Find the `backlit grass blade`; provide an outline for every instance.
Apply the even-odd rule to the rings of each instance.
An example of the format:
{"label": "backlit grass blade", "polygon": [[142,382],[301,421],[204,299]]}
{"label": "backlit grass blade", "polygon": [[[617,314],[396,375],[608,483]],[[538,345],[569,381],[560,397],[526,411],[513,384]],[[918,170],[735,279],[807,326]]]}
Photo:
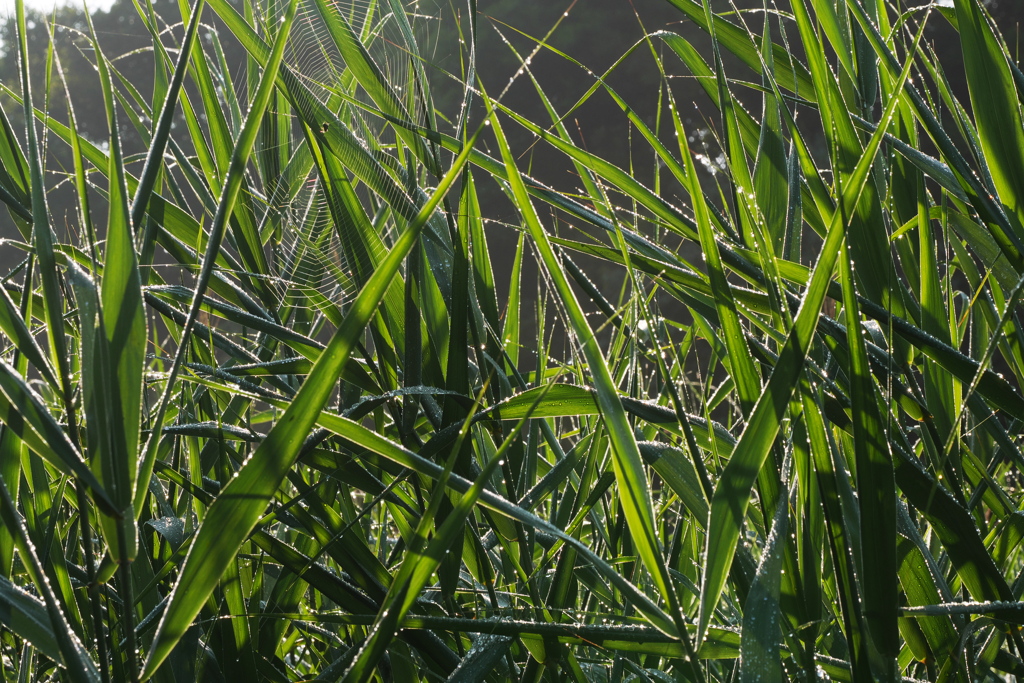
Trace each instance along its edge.
{"label": "backlit grass blade", "polygon": [[[713,30],[720,44],[738,57],[757,72],[761,73],[761,62],[758,55],[759,46],[749,40],[749,36],[740,28],[719,16],[712,14]],[[791,53],[782,45],[772,44],[773,61],[776,65],[779,84],[807,99],[812,99],[814,91],[810,75],[804,65],[793,59]],[[708,33],[713,32],[703,5],[700,0],[669,0],[670,3],[686,15],[692,21]]]}
{"label": "backlit grass blade", "polygon": [[[475,179],[471,171],[467,169],[460,213],[465,216],[463,220],[469,246],[472,272],[472,293],[470,311],[472,322],[471,338],[477,350],[477,364],[486,367],[490,360],[501,358],[504,344],[501,332],[502,325],[492,264],[492,257],[485,229],[482,209]],[[493,399],[498,400],[508,392],[499,380],[490,384]]]}
{"label": "backlit grass blade", "polygon": [[802,372],[807,352],[817,324],[828,283],[839,254],[844,226],[842,220],[834,219],[800,308],[785,345],[765,388],[752,413],[715,490],[711,508],[706,556],[707,567],[704,580],[698,634],[704,632],[723,589],[746,513],[751,487],[780,427],[789,399]]}
{"label": "backlit grass blade", "polygon": [[[528,408],[538,417],[553,417],[599,415],[600,409],[594,389],[576,385],[552,384],[521,392],[480,413],[481,417],[486,416],[493,412],[500,415],[502,419],[519,419]],[[710,450],[730,451],[735,444],[735,439],[724,426],[697,416],[686,415],[701,447]],[[625,411],[637,418],[669,429],[678,422],[678,416],[671,408],[619,395]],[[545,399],[530,409],[538,393],[545,394]],[[713,439],[717,445],[710,445]]]}
{"label": "backlit grass blade", "polygon": [[91,491],[97,504],[109,515],[118,514],[118,509],[112,498],[84,462],[80,453],[48,410],[41,398],[9,364],[0,360],[0,390],[6,398],[0,406],[0,412],[4,412],[3,423],[21,438],[37,453],[63,472],[82,480]]}
{"label": "backlit grass blade", "polygon": [[93,31],[92,40],[110,135],[108,214],[103,274],[94,320],[82,321],[89,327],[83,335],[97,334],[86,362],[90,381],[84,385],[89,432],[90,455],[93,469],[118,506],[119,522],[102,518],[112,555],[121,563],[131,562],[136,553],[134,504],[142,407],[142,377],[147,337],[141,287],[132,229],[115,99],[106,61]]}
{"label": "backlit grass blade", "polygon": [[[806,51],[826,139],[832,152],[833,172],[839,175],[839,182],[835,183],[836,193],[840,193],[839,187],[850,182],[855,169],[865,150],[854,126],[851,111],[853,104],[846,101],[843,95],[852,96],[850,92],[844,92],[824,57],[824,50],[804,0],[794,0],[793,9],[800,36]],[[844,209],[852,227],[848,239],[851,256],[857,265],[856,275],[861,293],[870,300],[885,303],[888,308],[898,315],[906,317],[902,285],[895,272],[889,254],[889,243],[884,231],[878,229],[882,222],[882,207],[874,183],[866,183],[856,196],[850,198],[854,203]],[[887,128],[887,123],[879,127]]]}
{"label": "backlit grass blade", "polygon": [[[802,226],[789,226],[786,221],[787,209],[790,202],[790,191],[799,192],[799,183],[793,183],[787,176],[787,166],[782,127],[781,103],[770,90],[763,93],[761,132],[753,172],[753,187],[758,205],[772,246],[777,256],[782,257],[786,243],[798,234]],[[762,39],[761,51],[765,66],[764,81],[774,77],[773,45],[771,38],[769,15],[766,14]]]}
{"label": "backlit grass blade", "polygon": [[[898,544],[898,556],[900,564],[899,578],[901,586],[905,592],[909,605],[939,604],[943,600],[935,584],[936,580],[922,552],[909,540],[900,538]],[[950,616],[920,617],[916,622],[926,639],[929,651],[925,654],[940,664],[952,655],[952,651],[957,639],[956,630]]]}
{"label": "backlit grass blade", "polygon": [[[711,289],[714,298],[723,340],[728,351],[728,361],[743,413],[751,410],[761,392],[761,380],[753,363],[742,329],[731,287],[728,281],[719,250],[718,239],[713,229],[710,212],[704,197],[693,156],[687,145],[687,132],[673,102],[671,115],[686,175],[691,202],[695,215],[699,239]],[[724,73],[719,73],[721,98],[725,100],[729,97],[723,83]],[[729,131],[736,134],[735,120],[731,119],[726,124]],[[732,117],[732,106],[725,106],[724,116]],[[749,182],[747,187],[740,187],[740,192],[745,194],[749,189]],[[739,140],[731,138],[733,145],[740,146]],[[742,156],[743,151],[734,147],[736,154]]]}
{"label": "backlit grass blade", "polygon": [[[227,178],[232,155],[232,133],[229,122],[215,83],[210,60],[201,42],[193,42],[189,61],[192,80],[197,87],[209,138],[210,150],[216,165],[207,179],[215,195],[219,195],[227,185]],[[187,0],[178,0],[184,18],[188,8]],[[201,11],[203,7],[196,7],[195,10]]]}
{"label": "backlit grass blade", "polygon": [[[887,680],[896,680],[895,659],[899,652],[896,606],[898,602],[896,547],[896,493],[891,453],[887,449],[887,438],[878,406],[874,381],[871,375],[857,303],[854,292],[853,272],[848,258],[842,258],[840,269],[849,354],[848,374],[853,402],[853,428],[862,543],[860,555],[863,575],[861,582],[864,615],[873,642],[884,660],[881,675]],[[848,257],[845,248],[841,257]]]}
{"label": "backlit grass blade", "polygon": [[[445,376],[447,390],[457,394],[464,394],[473,392],[465,359],[469,351],[471,332],[470,328],[474,302],[472,300],[470,238],[472,230],[469,224],[475,217],[471,205],[475,203],[475,193],[471,174],[467,171],[463,176],[463,184],[458,203],[460,219],[452,232],[452,239],[455,253],[452,268],[452,289],[449,314],[451,328],[448,333],[447,364]],[[452,399],[444,403],[442,421],[446,424],[453,424],[465,417],[465,410]],[[461,548],[455,552],[461,559]]]}
{"label": "backlit grass blade", "polygon": [[[926,472],[917,459],[909,456],[903,448],[892,448],[897,457],[895,464],[896,483],[909,503],[919,507],[922,513],[931,523],[963,585],[974,599],[980,601],[1000,601],[1008,599],[1011,594],[1007,583],[992,559],[969,516],[967,510],[960,505],[949,491],[938,484],[937,480]],[[1005,614],[1004,618],[1014,622],[1022,619],[1020,615]]]}
{"label": "backlit grass blade", "polygon": [[[939,149],[943,158],[955,174],[964,192],[987,226],[998,245],[1012,265],[1019,271],[1024,268],[1024,242],[1012,226],[1004,209],[990,190],[984,187],[976,172],[970,166],[925,100],[912,83],[908,82],[903,86],[916,116],[929,136]],[[868,18],[858,1],[846,0],[850,11],[860,25],[879,58],[880,66],[894,79],[900,68],[897,58],[889,48],[873,22]]]}
{"label": "backlit grass blade", "polygon": [[[9,426],[4,426],[0,435],[0,477],[8,484],[12,497],[17,499],[22,475],[22,461],[27,452],[24,440]],[[13,570],[15,547],[14,529],[3,528],[0,532],[0,573],[5,577],[10,577]],[[26,287],[22,293],[22,304],[18,313],[24,325],[24,320],[31,320],[32,302],[32,291]],[[13,360],[14,370],[23,376],[27,373],[28,367],[27,356],[18,353]],[[26,268],[26,279],[32,280],[33,264],[30,259]]]}
{"label": "backlit grass blade", "polygon": [[[505,164],[514,196],[547,270],[565,307],[577,343],[581,346],[596,388],[598,402],[611,441],[614,467],[623,509],[643,561],[676,619],[679,618],[676,595],[665,565],[655,528],[654,517],[646,473],[635,439],[620,402],[607,363],[582,310],[553,250],[513,159],[498,119],[492,116],[493,126]],[[680,627],[679,637],[688,651],[692,646],[688,634]],[[693,655],[690,659],[694,674],[700,681],[703,677]]]}
{"label": "backlit grass blade", "polygon": [[1012,76],[1007,57],[988,23],[985,12],[976,0],[956,0],[955,5],[967,79],[979,137],[987,166],[998,193],[998,199],[1017,219],[1017,230],[1021,230],[1024,223],[1024,129],[1020,106],[1020,93]]}
{"label": "backlit grass blade", "polygon": [[46,656],[55,661],[63,663],[62,654],[45,605],[41,600],[16,586],[4,577],[0,577],[0,604],[4,605],[0,611],[0,620],[7,629],[30,643]]}
{"label": "backlit grass blade", "polygon": [[802,386],[803,413],[807,431],[808,445],[817,480],[831,562],[825,565],[825,571],[831,570],[833,581],[826,588],[839,603],[830,609],[842,621],[844,634],[849,650],[847,655],[852,671],[852,680],[865,683],[872,680],[871,662],[867,650],[867,638],[859,605],[859,593],[857,587],[857,566],[855,554],[860,532],[849,480],[842,453],[829,433],[822,415],[820,398],[806,382]]}
{"label": "backlit grass blade", "polygon": [[38,345],[27,326],[21,312],[5,289],[0,289],[0,330],[33,367],[53,388],[58,389],[60,385],[52,367],[42,350]]}
{"label": "backlit grass blade", "polygon": [[[156,123],[139,182],[131,201],[131,225],[136,236],[142,235],[140,253],[144,255],[149,253],[148,244],[156,237],[147,233],[142,233],[142,221],[157,179],[164,163],[163,159],[170,134],[179,94],[181,90],[190,55],[197,31],[205,0],[197,0],[187,27],[179,56]],[[148,282],[148,274],[144,276]]]}
{"label": "backlit grass blade", "polygon": [[740,646],[740,675],[743,680],[763,680],[769,683],[780,683],[784,680],[780,657],[780,622],[779,585],[782,568],[782,557],[788,532],[789,502],[785,496],[781,496],[755,579],[744,607]]}
{"label": "backlit grass blade", "polygon": [[[704,633],[723,590],[744,521],[752,485],[773,443],[803,368],[844,238],[846,227],[841,211],[833,215],[829,230],[794,322],[778,360],[719,481],[712,502],[706,554],[707,569],[704,578],[698,629],[699,636]],[[883,138],[883,132],[894,112],[898,100],[893,98],[884,112],[881,125],[872,137],[843,191],[844,203],[856,200],[868,179],[870,169]],[[909,60],[901,76],[901,82],[908,76],[911,62]]]}
{"label": "backlit grass blade", "polygon": [[693,463],[681,450],[663,445],[656,442],[640,442],[639,447],[646,462],[664,479],[666,483],[680,499],[693,516],[695,523],[703,526],[708,516],[709,507],[703,493],[702,481]]}
{"label": "backlit grass blade", "polygon": [[409,226],[363,288],[283,416],[253,455],[231,480],[208,510],[202,527],[191,547],[153,642],[143,673],[144,678],[154,673],[170,653],[219,581],[222,573],[252,530],[297,457],[319,414],[333,392],[337,380],[401,264],[416,245],[420,233],[444,195],[459,176],[468,158],[475,136],[449,171],[415,222]]}
{"label": "backlit grass blade", "polygon": [[[59,661],[65,666],[68,677],[76,683],[97,683],[100,679],[100,674],[74,631],[67,622],[63,608],[53,590],[37,555],[24,520],[17,510],[5,483],[0,481],[0,516],[5,526],[14,531],[21,560],[30,578],[42,595],[49,631],[53,635],[60,653]],[[16,600],[18,604],[9,616],[14,619],[20,611],[27,617],[30,611],[37,618],[42,618],[41,614],[22,599],[12,595],[9,599]],[[33,636],[40,635],[45,642],[45,636],[38,631],[44,624],[33,627],[25,624]]]}
{"label": "backlit grass blade", "polygon": [[[16,372],[5,364],[4,371],[6,389],[5,393],[14,406],[21,408],[20,393],[28,393],[26,411],[36,414],[36,427],[42,429],[43,439],[63,447],[55,452],[56,460],[71,468],[92,489],[101,494],[101,503],[109,513],[115,509],[111,504],[111,495],[91,476],[87,479],[82,478],[80,448],[78,437],[77,415],[74,409],[74,391],[65,332],[63,312],[64,301],[56,259],[53,232],[48,212],[42,156],[33,113],[27,30],[24,0],[16,0],[15,6],[20,80],[28,146],[27,160],[30,171],[32,206],[32,226],[31,239],[42,285],[43,303],[42,311],[52,364],[57,370],[60,381],[59,393],[67,413],[70,438],[62,432],[53,419]],[[14,423],[7,421],[8,426],[20,425],[21,421],[16,419]],[[31,288],[34,283],[28,282],[25,286]]]}
{"label": "backlit grass blade", "polygon": [[30,170],[19,140],[4,109],[0,105],[0,200],[7,204],[16,219],[18,230],[26,239],[29,235],[28,226],[32,221],[30,186]]}

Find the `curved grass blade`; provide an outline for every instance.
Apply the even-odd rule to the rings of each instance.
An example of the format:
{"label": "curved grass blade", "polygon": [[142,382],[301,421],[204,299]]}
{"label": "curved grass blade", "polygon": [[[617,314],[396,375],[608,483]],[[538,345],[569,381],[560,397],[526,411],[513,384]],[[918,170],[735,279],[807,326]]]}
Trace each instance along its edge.
{"label": "curved grass blade", "polygon": [[1013,78],[1007,57],[989,24],[984,11],[976,0],[955,0],[957,20],[970,96],[979,139],[984,152],[987,169],[994,183],[998,199],[1017,220],[1015,225],[1021,238],[1024,227],[1024,127],[1020,107],[1020,93]]}
{"label": "curved grass blade", "polygon": [[744,606],[740,643],[739,677],[745,681],[763,681],[767,683],[780,683],[784,680],[781,662],[780,581],[788,529],[789,503],[785,496],[780,496],[775,517],[763,551],[760,564]]}
{"label": "curved grass blade", "polygon": [[137,552],[133,505],[135,494],[142,407],[142,379],[147,341],[146,319],[143,310],[141,284],[132,233],[124,162],[114,95],[106,60],[89,18],[93,45],[110,135],[110,152],[108,160],[108,218],[103,273],[97,302],[83,304],[94,311],[95,319],[83,320],[83,335],[96,335],[89,345],[90,356],[85,359],[89,381],[83,386],[89,423],[90,459],[99,479],[118,506],[118,521],[101,517],[113,558],[124,564],[133,560]]}
{"label": "curved grass blade", "polygon": [[153,674],[168,656],[219,581],[222,574],[254,527],[296,459],[319,414],[330,397],[351,353],[407,255],[415,246],[422,230],[445,194],[449,191],[468,160],[469,152],[476,140],[474,135],[416,219],[402,234],[352,304],[348,313],[286,411],[252,456],[231,480],[208,510],[202,526],[189,551],[167,608],[162,618],[143,672],[144,678]]}
{"label": "curved grass blade", "polygon": [[682,622],[675,590],[667,569],[658,539],[647,476],[632,429],[627,420],[606,361],[538,216],[513,158],[498,118],[492,114],[491,118],[513,194],[531,235],[566,310],[576,343],[581,346],[596,388],[596,396],[612,447],[614,469],[622,506],[639,553],[673,616],[679,622],[676,629],[686,651],[690,653],[687,659],[693,675],[699,682],[705,678],[696,660],[696,653]]}
{"label": "curved grass blade", "polygon": [[[144,262],[151,253],[151,245],[155,237],[155,223],[148,224],[144,232],[142,222],[160,172],[164,165],[163,158],[170,134],[177,102],[196,35],[205,0],[196,0],[185,34],[171,81],[167,89],[162,107],[155,127],[142,171],[131,203],[130,218],[135,235],[141,234],[141,244],[140,253]],[[149,279],[148,269],[142,272],[143,284]]]}
{"label": "curved grass blade", "polygon": [[51,623],[49,614],[43,601],[14,585],[5,577],[0,577],[0,622],[13,633],[31,644],[43,654],[56,662],[63,663],[63,656]]}
{"label": "curved grass blade", "polygon": [[3,413],[3,423],[21,438],[37,453],[67,475],[80,479],[93,493],[96,503],[109,515],[118,515],[115,503],[85,463],[77,449],[54,418],[45,407],[42,398],[31,389],[23,377],[18,374],[15,369],[4,361],[0,361],[0,390],[6,398],[0,409]]}
{"label": "curved grass blade", "polygon": [[[807,289],[781,354],[719,481],[712,502],[706,553],[707,568],[704,577],[697,636],[702,637],[723,591],[745,517],[752,485],[779,431],[784,415],[799,379],[817,326],[828,287],[845,238],[846,224],[841,212],[835,212]],[[898,99],[892,98],[883,114],[882,122],[870,140],[843,193],[844,205],[852,205],[869,179],[869,172],[882,141],[884,132],[895,111]],[[901,77],[900,84],[908,77],[912,61],[908,60]]]}
{"label": "curved grass blade", "polygon": [[0,330],[33,367],[54,389],[59,389],[60,385],[52,367],[30,331],[19,309],[5,289],[0,288]]}
{"label": "curved grass blade", "polygon": [[[42,597],[50,630],[60,651],[60,661],[65,665],[68,677],[76,683],[99,683],[100,674],[65,616],[66,607],[59,602],[34,548],[24,519],[18,511],[5,482],[0,481],[0,519],[6,527],[14,532],[21,561],[29,577]],[[28,605],[22,604],[22,609],[28,609]]]}
{"label": "curved grass blade", "polygon": [[[763,73],[758,47],[741,28],[711,13],[710,20],[701,2],[694,0],[668,0],[671,4],[684,13],[692,21],[705,31],[716,35],[719,43],[742,60],[745,64],[759,73]],[[773,43],[771,46],[779,84],[792,92],[797,92],[802,97],[809,99],[813,97],[814,91],[810,75],[803,65],[794,59],[791,53],[786,47]]]}

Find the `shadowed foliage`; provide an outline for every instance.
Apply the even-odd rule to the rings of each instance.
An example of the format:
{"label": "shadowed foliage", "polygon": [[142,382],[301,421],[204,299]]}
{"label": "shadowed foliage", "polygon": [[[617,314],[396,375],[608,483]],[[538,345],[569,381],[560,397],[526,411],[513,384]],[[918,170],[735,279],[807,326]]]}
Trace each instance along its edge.
{"label": "shadowed foliage", "polygon": [[[637,37],[593,57],[569,49],[600,17],[582,4],[528,9],[520,26],[501,20],[502,3],[407,4],[392,0],[140,0],[94,17],[67,8],[45,20],[16,1],[0,62],[0,199],[14,228],[2,247],[0,321],[0,649],[5,680],[140,681],[800,681],[999,680],[1024,675],[1021,455],[1024,261],[1024,77],[989,5],[973,0],[935,6],[889,0],[792,0],[781,5],[675,0],[627,16]],[[138,47],[111,44],[113,16],[137,28]],[[604,120],[592,137],[584,124],[593,110]]]}

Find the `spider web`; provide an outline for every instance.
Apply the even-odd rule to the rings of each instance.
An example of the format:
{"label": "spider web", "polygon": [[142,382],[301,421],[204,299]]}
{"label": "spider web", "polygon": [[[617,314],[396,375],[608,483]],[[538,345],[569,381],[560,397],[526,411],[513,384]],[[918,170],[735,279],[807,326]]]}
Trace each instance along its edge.
{"label": "spider web", "polygon": [[[292,305],[310,307],[316,294],[339,306],[355,295],[356,287],[348,255],[354,237],[346,233],[344,226],[335,226],[325,193],[324,182],[297,119],[279,144],[291,151],[277,182],[266,188],[263,230],[273,230],[271,248],[276,276],[273,285],[277,294]],[[327,106],[366,147],[394,148],[396,137],[388,122],[375,112],[377,107],[354,79],[332,37],[316,0],[300,0],[298,12],[286,45],[284,63],[321,103]],[[327,0],[321,5],[334,14],[334,20],[348,24],[394,92],[402,98],[402,104],[415,124],[425,119],[420,95],[411,84],[410,52],[389,0]],[[283,12],[285,3],[280,0],[269,0],[264,6],[264,21],[269,22]],[[371,221],[382,207],[364,192],[358,194]],[[374,251],[382,251],[379,243]]]}

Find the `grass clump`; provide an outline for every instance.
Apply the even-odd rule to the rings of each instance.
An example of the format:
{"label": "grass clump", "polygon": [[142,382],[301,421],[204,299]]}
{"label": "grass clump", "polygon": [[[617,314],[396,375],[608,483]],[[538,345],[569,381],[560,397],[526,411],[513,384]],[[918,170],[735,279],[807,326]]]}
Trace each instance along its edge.
{"label": "grass clump", "polygon": [[[79,29],[112,134],[101,143],[81,135],[55,43],[29,45],[23,0],[16,0],[18,82],[2,82],[0,197],[21,234],[3,247],[16,257],[0,288],[0,517],[0,644],[5,678],[88,681],[397,680],[998,680],[1024,673],[1020,478],[1024,359],[1019,305],[1024,283],[1024,77],[979,0],[956,0],[952,8],[888,2],[801,0],[759,12],[720,11],[706,0],[668,0],[709,39],[710,50],[678,31],[651,31],[562,112],[533,70],[533,58],[572,59],[541,40],[517,61],[549,118],[534,122],[501,97],[505,86],[477,78],[478,19],[474,0],[453,14],[461,61],[454,75],[435,68],[415,14],[398,2],[180,0],[174,17],[137,2],[135,18],[152,33],[153,93],[125,78],[90,25]],[[633,165],[616,165],[569,133],[573,113],[597,98],[612,102],[627,118]],[[644,118],[611,85],[621,62],[644,56],[657,78],[657,116]],[[571,167],[583,189],[569,192],[536,179],[516,143],[524,135]],[[937,21],[955,27],[969,90],[956,94],[923,31]],[[697,83],[713,106],[708,131],[697,131],[680,112],[679,75]],[[75,195],[66,230],[47,207],[57,183]],[[494,187],[514,206],[514,219],[491,228]],[[229,66],[226,39],[244,49],[245,70]],[[49,110],[52,90],[67,90],[66,113]],[[70,152],[70,167],[48,166],[56,147]],[[127,136],[146,152],[125,154]],[[531,297],[534,264],[542,292]]]}

